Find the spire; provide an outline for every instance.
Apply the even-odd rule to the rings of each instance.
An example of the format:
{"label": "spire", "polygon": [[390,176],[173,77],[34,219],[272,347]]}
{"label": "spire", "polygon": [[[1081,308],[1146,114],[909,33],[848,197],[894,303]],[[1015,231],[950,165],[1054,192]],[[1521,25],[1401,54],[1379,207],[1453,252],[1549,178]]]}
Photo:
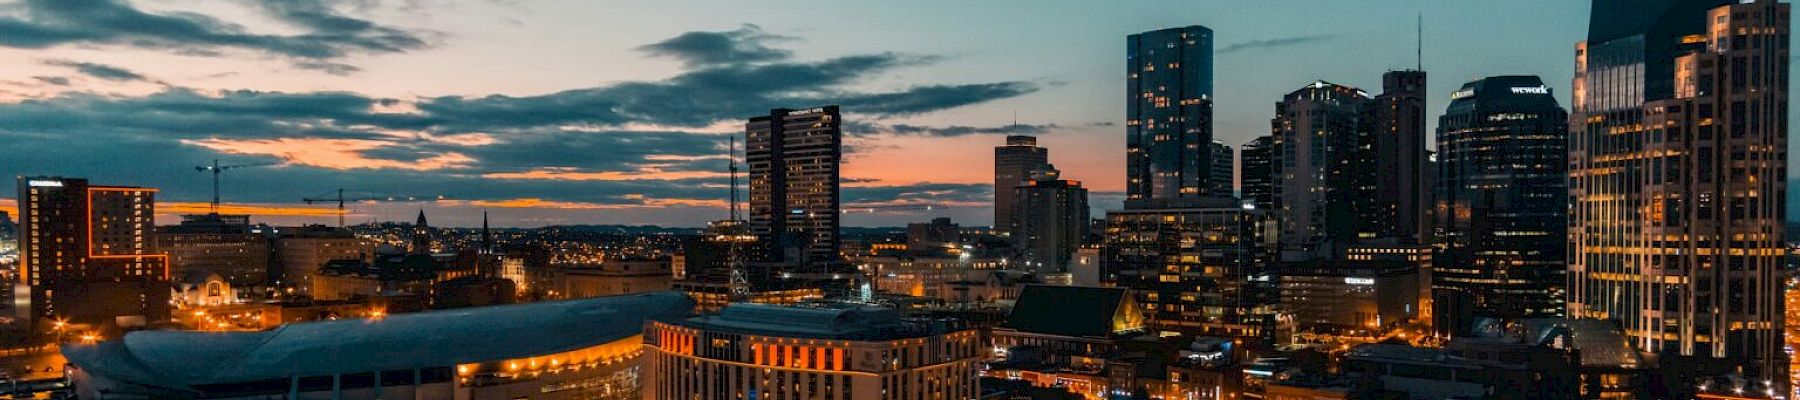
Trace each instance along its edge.
{"label": "spire", "polygon": [[429,227],[425,214],[422,209],[420,209],[415,223],[416,226],[424,228],[425,227]]}
{"label": "spire", "polygon": [[1416,28],[1416,70],[1423,71],[1422,64],[1422,12],[1417,15]]}
{"label": "spire", "polygon": [[415,254],[431,254],[431,237],[430,228],[428,224],[422,208],[419,212],[413,231],[410,253]]}
{"label": "spire", "polygon": [[481,253],[486,254],[493,254],[493,247],[492,236],[489,227],[488,212],[484,210],[483,213],[481,237]]}

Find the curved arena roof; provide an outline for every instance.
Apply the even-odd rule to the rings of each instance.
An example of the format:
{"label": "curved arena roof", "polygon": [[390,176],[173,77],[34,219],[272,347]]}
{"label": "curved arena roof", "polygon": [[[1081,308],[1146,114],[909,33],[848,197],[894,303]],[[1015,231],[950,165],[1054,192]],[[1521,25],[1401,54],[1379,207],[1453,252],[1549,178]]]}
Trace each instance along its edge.
{"label": "curved arena roof", "polygon": [[69,362],[91,374],[142,385],[186,391],[197,385],[253,381],[294,376],[311,376],[450,366],[458,364],[528,357],[587,348],[640,334],[645,320],[686,317],[694,303],[679,291],[561,301],[454,309],[392,315],[378,320],[347,320],[295,323],[259,332],[140,331],[127,334],[123,339],[62,348]]}

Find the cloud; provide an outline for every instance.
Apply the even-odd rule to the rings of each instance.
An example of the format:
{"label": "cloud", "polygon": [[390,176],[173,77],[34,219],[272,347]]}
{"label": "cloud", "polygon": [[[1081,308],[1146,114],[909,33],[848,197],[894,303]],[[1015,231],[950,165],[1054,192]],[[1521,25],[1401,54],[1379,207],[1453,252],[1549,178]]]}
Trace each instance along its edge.
{"label": "cloud", "polygon": [[746,24],[739,29],[731,31],[711,32],[688,32],[661,42],[639,47],[640,50],[652,55],[674,58],[692,66],[719,64],[746,63],[782,60],[792,57],[791,51],[768,47],[766,43],[775,41],[794,40],[794,38],[766,33],[758,25]]}
{"label": "cloud", "polygon": [[146,79],[143,75],[124,68],[95,63],[64,60],[48,60],[45,64],[73,68],[82,74],[97,78],[114,81],[141,81]]}
{"label": "cloud", "polygon": [[[70,45],[114,45],[165,51],[186,55],[219,56],[222,49],[243,50],[300,60],[301,65],[322,66],[332,64],[325,61],[354,53],[395,53],[426,47],[429,43],[415,34],[338,14],[323,0],[261,0],[260,8],[272,16],[306,32],[288,35],[249,32],[243,27],[211,16],[188,12],[151,13],[139,9],[123,0],[24,0],[23,12],[14,16],[0,16],[0,46],[33,49]],[[340,71],[349,66],[337,64]]]}
{"label": "cloud", "polygon": [[1336,39],[1340,35],[1328,34],[1307,35],[1253,40],[1231,44],[1218,49],[1215,53],[1222,54],[1241,51],[1271,49],[1312,43]]}
{"label": "cloud", "polygon": [[953,137],[973,135],[1041,135],[1062,127],[1055,124],[1020,124],[982,127],[961,125],[931,126],[904,124],[883,125],[879,124],[858,122],[846,124],[844,129],[847,135],[862,136],[879,136],[883,135],[896,136]]}
{"label": "cloud", "polygon": [[35,76],[33,79],[46,84],[57,86],[68,86],[72,81],[66,77],[54,76]]}
{"label": "cloud", "polygon": [[[128,95],[70,92],[0,104],[0,140],[9,143],[9,156],[0,158],[0,170],[29,175],[48,174],[91,177],[102,183],[161,187],[163,201],[200,201],[208,197],[210,180],[191,168],[215,157],[231,163],[274,162],[280,167],[250,169],[226,175],[222,190],[227,201],[260,204],[289,203],[338,188],[381,195],[441,196],[468,201],[467,206],[513,206],[513,210],[621,207],[639,216],[689,223],[719,218],[723,213],[694,213],[693,209],[722,209],[728,180],[724,159],[728,137],[742,134],[729,127],[774,108],[843,103],[847,121],[864,121],[947,110],[1036,92],[1038,85],[1030,82],[921,82],[915,86],[883,90],[860,86],[865,82],[905,69],[943,61],[932,55],[880,53],[843,55],[812,60],[765,56],[758,61],[693,65],[665,79],[620,82],[532,95],[441,96],[386,98],[345,91],[283,92],[248,90],[200,90],[169,85],[150,94]],[[963,186],[882,186],[880,182],[847,183],[845,202],[930,202],[936,204],[975,204],[987,189]],[[347,35],[382,35],[384,31],[323,15],[309,4],[262,6],[303,30],[341,25]],[[999,127],[855,124],[850,131],[930,137],[999,133]],[[576,213],[585,218],[626,218],[610,212]],[[747,27],[739,35],[770,35]],[[1054,124],[1023,127],[1041,132]]]}

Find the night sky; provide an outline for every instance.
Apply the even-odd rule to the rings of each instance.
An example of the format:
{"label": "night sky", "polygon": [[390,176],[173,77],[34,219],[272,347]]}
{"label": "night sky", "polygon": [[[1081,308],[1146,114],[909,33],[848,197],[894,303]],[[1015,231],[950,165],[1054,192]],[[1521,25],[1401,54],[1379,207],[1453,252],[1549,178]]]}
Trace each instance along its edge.
{"label": "night sky", "polygon": [[[1088,184],[1096,212],[1116,207],[1123,195],[1124,36],[1145,30],[1199,24],[1216,30],[1217,137],[1234,146],[1265,133],[1280,95],[1318,79],[1379,91],[1381,72],[1414,67],[1414,18],[1424,15],[1424,68],[1430,72],[1432,120],[1460,83],[1492,74],[1542,75],[1566,107],[1574,44],[1586,33],[1587,6],[1583,1],[1152,1],[860,2],[300,0],[30,0],[0,4],[0,173],[88,177],[96,183],[160,187],[163,214],[204,212],[210,180],[192,168],[216,158],[227,164],[276,164],[226,172],[224,194],[232,209],[271,223],[333,223],[329,207],[298,202],[343,188],[352,195],[447,196],[435,202],[354,204],[351,221],[408,220],[423,207],[436,225],[471,226],[489,209],[497,226],[573,224],[651,224],[693,226],[725,217],[727,138],[741,134],[742,120],[773,108],[841,104],[846,118],[845,202],[849,205],[936,203],[951,209],[846,215],[846,225],[885,226],[949,215],[966,225],[988,225],[993,149],[1007,132],[1036,133],[1066,177]],[[9,181],[0,210],[15,206]]]}

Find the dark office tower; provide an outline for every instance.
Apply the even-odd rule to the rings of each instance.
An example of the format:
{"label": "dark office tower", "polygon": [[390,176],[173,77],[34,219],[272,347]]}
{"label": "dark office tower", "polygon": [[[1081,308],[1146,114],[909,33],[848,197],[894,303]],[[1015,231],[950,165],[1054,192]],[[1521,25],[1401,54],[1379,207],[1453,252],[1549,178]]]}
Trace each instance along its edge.
{"label": "dark office tower", "polygon": [[1211,149],[1211,163],[1209,183],[1211,187],[1210,192],[1217,196],[1230,197],[1236,197],[1236,191],[1233,184],[1234,180],[1234,156],[1232,148],[1215,138],[1210,145]]}
{"label": "dark office tower", "polygon": [[1023,185],[1015,188],[1014,219],[1019,222],[1011,237],[1014,247],[1019,250],[1018,264],[1040,275],[1068,272],[1075,251],[1089,232],[1089,215],[1088,192],[1079,181],[1061,179],[1057,171],[1038,171]]}
{"label": "dark office tower", "polygon": [[1129,36],[1127,58],[1127,208],[1155,207],[1172,202],[1211,196],[1229,196],[1231,193],[1214,193],[1212,151],[1212,60],[1213,38],[1211,30],[1201,25],[1146,32]]}
{"label": "dark office tower", "polygon": [[770,115],[751,118],[746,125],[746,159],[750,169],[750,228],[764,249],[759,261],[810,265],[835,263],[838,259],[840,198],[839,175],[842,133],[838,106],[825,106],[801,110],[781,109],[771,110]]}
{"label": "dark office tower", "polygon": [[1439,198],[1445,211],[1438,222],[1442,249],[1434,261],[1434,326],[1442,332],[1466,336],[1476,316],[1509,319],[1564,316],[1567,215],[1567,141],[1568,115],[1537,76],[1497,76],[1469,82],[1456,91],[1438,126]]}
{"label": "dark office tower", "polygon": [[49,332],[56,321],[91,325],[96,329],[111,331],[119,327],[139,326],[169,319],[167,257],[154,252],[154,189],[89,185],[87,180],[55,177],[21,177],[17,180],[21,227],[19,276],[14,288],[17,317],[31,322],[35,332]]}
{"label": "dark office tower", "polygon": [[1394,238],[1409,243],[1428,243],[1431,226],[1428,217],[1431,204],[1431,179],[1427,174],[1427,136],[1425,118],[1426,75],[1425,71],[1389,71],[1383,75],[1383,92],[1364,105],[1362,111],[1361,145],[1357,146],[1359,167],[1356,186],[1360,194],[1354,198],[1365,202],[1358,207],[1359,221],[1366,222],[1358,234],[1359,238]]}
{"label": "dark office tower", "polygon": [[1036,137],[1023,135],[1012,135],[1007,137],[1005,146],[995,146],[994,189],[994,229],[1001,232],[1010,231],[1016,222],[1013,218],[1014,189],[1030,178],[1030,174],[1035,171],[1052,169],[1048,161],[1046,148],[1037,146]]}
{"label": "dark office tower", "polygon": [[1357,184],[1369,173],[1358,160],[1360,108],[1370,100],[1365,91],[1356,88],[1319,81],[1287,94],[1277,106],[1277,116],[1271,121],[1274,141],[1274,208],[1280,223],[1280,241],[1283,252],[1329,256],[1324,244],[1349,242],[1356,239],[1362,224],[1355,212],[1368,198],[1358,198]]}
{"label": "dark office tower", "polygon": [[1789,47],[1789,5],[1770,0],[1646,1],[1604,0],[1594,2],[1588,41],[1577,45],[1570,147],[1569,316],[1618,320],[1637,348],[1663,354],[1663,367],[1700,368],[1700,373],[1739,372],[1752,382],[1775,381],[1779,393],[1787,382],[1783,342],[1783,223],[1786,213]]}
{"label": "dark office tower", "polygon": [[1239,153],[1241,170],[1239,185],[1240,196],[1245,204],[1250,204],[1257,209],[1273,211],[1275,202],[1274,197],[1274,169],[1273,163],[1276,139],[1272,136],[1261,136],[1242,145]]}

